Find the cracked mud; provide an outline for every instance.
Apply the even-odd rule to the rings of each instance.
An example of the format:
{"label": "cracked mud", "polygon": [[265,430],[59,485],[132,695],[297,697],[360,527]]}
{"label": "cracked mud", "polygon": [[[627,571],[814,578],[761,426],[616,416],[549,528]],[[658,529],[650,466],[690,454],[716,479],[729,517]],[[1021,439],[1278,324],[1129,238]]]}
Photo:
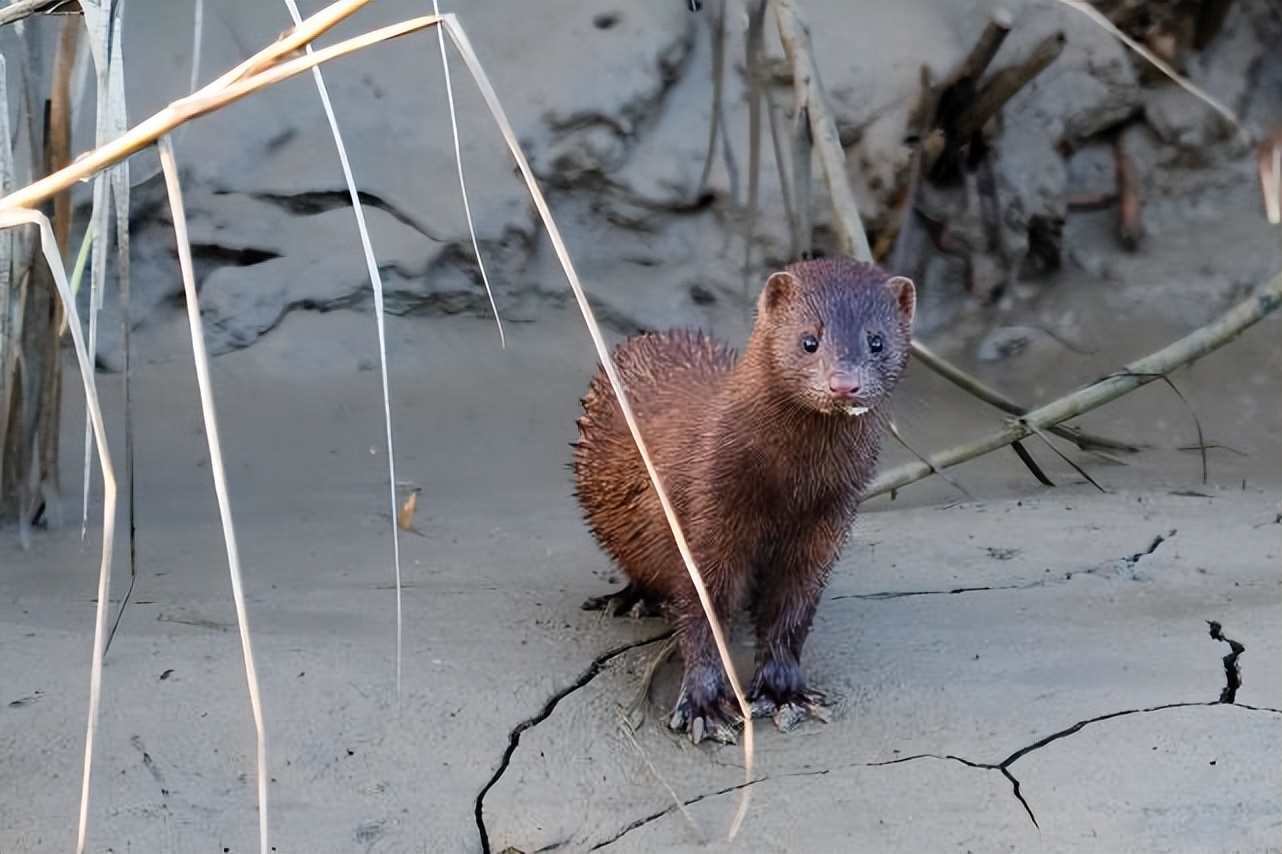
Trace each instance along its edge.
{"label": "cracked mud", "polygon": [[[508,339],[500,349],[462,212],[433,33],[362,52],[326,69],[386,289],[389,378],[398,478],[421,486],[416,536],[403,536],[403,686],[397,680],[383,413],[368,275],[324,117],[303,78],[189,124],[178,143],[211,363],[267,724],[271,845],[283,850],[448,851],[942,851],[1277,850],[1282,785],[1282,585],[1277,524],[1282,470],[1282,337],[1276,316],[1191,367],[1081,419],[1081,428],[1139,449],[1108,460],[1067,448],[1105,494],[1037,440],[1020,446],[1055,489],[1041,486],[1012,452],[991,455],[867,504],[828,587],[804,654],[808,680],[833,700],[833,721],[784,734],[759,726],[751,806],[737,839],[724,841],[744,779],[737,747],[692,746],[662,725],[679,689],[679,664],[657,668],[643,726],[625,726],[659,628],[579,611],[610,571],[572,500],[566,441],[595,358],[510,159],[471,86],[458,79],[460,130],[478,239]],[[938,255],[922,271],[922,341],[1023,404],[1036,405],[1167,345],[1213,318],[1282,266],[1276,228],[1263,220],[1251,155],[1211,112],[1169,84],[1150,82],[1116,40],[1060,4],[1016,4],[1011,55],[1061,26],[1069,43],[1047,74],[1011,101],[998,138],[1001,197],[1032,219],[1114,168],[1111,145],[1046,144],[1064,125],[1160,116],[1164,124],[1133,150],[1146,179],[1144,244],[1135,252],[1116,246],[1115,211],[1067,212],[1060,271],[1025,278],[993,307],[967,302],[963,259]],[[592,303],[610,333],[694,325],[741,346],[751,322],[753,284],[743,281],[746,101],[740,60],[726,63],[722,152],[698,195],[711,99],[708,15],[665,4],[461,4],[457,11],[545,187]],[[118,373],[98,377],[113,447],[133,405],[137,588],[111,645],[97,735],[86,850],[245,851],[259,848],[252,718],[197,401],[167,202],[153,178],[133,188],[130,393]],[[0,527],[0,790],[0,852],[57,851],[74,847],[97,564],[96,526],[65,525],[24,553]],[[944,74],[966,56],[988,13],[985,4],[804,4],[861,204],[899,196],[906,108],[919,95],[921,62]],[[1253,128],[1277,123],[1279,18],[1260,0],[1230,5],[1221,42],[1187,66]],[[191,27],[190,3],[153,3],[123,27],[130,103],[143,113],[183,95],[190,73],[188,50],[155,50]],[[1003,419],[918,367],[910,367],[893,404],[903,440],[928,453],[992,431]],[[287,19],[275,3],[214,4],[204,35],[209,75],[276,39]],[[751,279],[793,253],[778,178],[764,149]],[[99,361],[119,371],[125,317],[109,289],[99,327]],[[83,447],[59,444],[67,517],[80,496]],[[79,383],[63,382],[63,436],[81,436],[85,420]],[[352,27],[403,20],[403,4],[373,4]],[[813,198],[819,242],[834,242],[821,193]],[[742,633],[731,651],[746,671],[755,653]],[[889,442],[885,468],[913,458]],[[1043,95],[1067,109],[1039,114]],[[111,599],[127,588],[118,565]]]}
{"label": "cracked mud", "polygon": [[[755,788],[792,779],[852,774],[861,769],[880,769],[928,760],[952,762],[969,769],[999,774],[1009,784],[1009,792],[1032,827],[1043,830],[1038,811],[1048,809],[1047,805],[1036,806],[1013,767],[1022,761],[1027,764],[1035,754],[1090,729],[1135,717],[1154,718],[1180,711],[1226,705],[1246,715],[1282,716],[1282,708],[1235,703],[1237,692],[1243,687],[1240,658],[1245,651],[1244,645],[1224,635],[1221,622],[1208,620],[1211,638],[1228,644],[1231,652],[1223,657],[1223,681],[1214,688],[1218,699],[1202,701],[1173,701],[1097,713],[1045,734],[993,760],[975,758],[975,753],[943,751],[919,752],[879,761],[833,763],[819,769],[760,775],[750,784],[724,785],[680,798],[631,820],[601,838],[568,837],[552,843],[552,847],[589,843],[590,850],[614,849],[631,835],[676,814],[687,815],[691,807],[730,795],[749,785]],[[1150,577],[1136,572],[1136,567],[1176,536],[1174,529],[1153,536],[1144,549],[1082,569],[1054,573],[1052,577],[1021,584],[1005,584],[932,590],[833,595],[829,601],[848,599],[877,603],[913,598],[1013,591],[1023,594],[1093,577],[1114,581],[1143,583]],[[573,685],[557,693],[545,705],[540,714],[523,722],[514,730],[499,769],[477,799],[477,817],[483,850],[489,852],[490,839],[481,814],[481,798],[495,786],[512,761],[518,735],[551,720],[553,710],[574,691],[588,687],[606,662],[639,644],[629,644],[600,655]],[[988,557],[1004,561],[1019,555],[1016,549],[988,549]],[[788,745],[782,742],[775,746],[786,753]],[[723,757],[723,748],[714,754]],[[1200,694],[1211,690],[1205,685]]]}

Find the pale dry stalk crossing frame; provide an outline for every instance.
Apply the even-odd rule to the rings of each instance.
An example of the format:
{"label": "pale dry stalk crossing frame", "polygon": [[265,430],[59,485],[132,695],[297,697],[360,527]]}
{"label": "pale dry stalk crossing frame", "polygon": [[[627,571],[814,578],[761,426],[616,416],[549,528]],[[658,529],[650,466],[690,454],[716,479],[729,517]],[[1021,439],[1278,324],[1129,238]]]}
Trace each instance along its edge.
{"label": "pale dry stalk crossing frame", "polygon": [[[297,58],[295,53],[369,0],[339,2],[304,20],[272,45],[193,94],[179,100],[106,145],[87,153],[69,166],[0,199],[0,225],[17,224],[38,216],[29,207],[118,163],[147,146],[159,143],[174,215],[193,337],[193,345],[231,570],[250,693],[258,736],[258,770],[260,846],[268,852],[266,733],[258,691],[230,511],[221,462],[188,245],[185,237],[175,158],[165,136],[179,126],[322,63],[385,40],[434,26],[444,26],[474,77],[526,181],[587,324],[595,346],[663,506],[664,511],[709,620],[725,668],[745,720],[745,782],[752,781],[753,733],[752,714],[732,666],[724,636],[671,504],[647,450],[625,392],[556,224],[497,98],[463,30],[452,15],[420,17],[373,31]],[[83,850],[87,821],[93,733],[97,718],[106,605],[110,581],[109,537],[114,528],[114,482],[104,470],[104,480],[111,482],[110,516],[104,515],[104,552],[91,692],[91,704],[77,850]],[[106,449],[91,367],[81,364],[99,446]],[[747,812],[750,790],[746,785],[730,833],[732,838]],[[51,230],[44,241],[46,254],[57,256]],[[64,303],[73,300],[69,289],[59,288]],[[392,482],[393,537],[395,533],[394,476]],[[78,317],[72,334],[80,341]]]}

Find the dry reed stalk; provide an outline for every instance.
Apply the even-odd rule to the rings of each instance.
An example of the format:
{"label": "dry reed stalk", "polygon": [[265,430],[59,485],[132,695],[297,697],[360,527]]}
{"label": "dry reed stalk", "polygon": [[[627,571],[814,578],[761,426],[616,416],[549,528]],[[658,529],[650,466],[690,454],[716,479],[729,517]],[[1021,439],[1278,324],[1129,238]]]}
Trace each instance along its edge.
{"label": "dry reed stalk", "polygon": [[76,851],[83,852],[85,845],[93,749],[101,698],[102,662],[106,641],[107,605],[110,591],[111,563],[115,526],[117,487],[93,373],[93,365],[84,340],[78,314],[50,221],[38,211],[18,209],[0,211],[0,230],[24,224],[36,224],[40,230],[42,251],[53,277],[60,300],[71,321],[69,325],[85,391],[87,408],[93,423],[101,472],[104,484],[104,499],[101,560],[97,595],[88,717]]}
{"label": "dry reed stalk", "polygon": [[[740,806],[729,834],[732,839],[743,821],[749,802],[754,749],[752,714],[734,670],[725,637],[669,499],[651,459],[616,370],[550,211],[492,88],[466,36],[452,15],[422,17],[381,28],[302,57],[285,59],[369,0],[347,0],[326,8],[281,37],[279,41],[190,96],[175,101],[110,144],[93,150],[59,172],[0,198],[0,213],[22,210],[164,138],[172,130],[193,119],[222,108],[239,99],[323,63],[371,45],[435,25],[443,25],[470,69],[522,172],[577,299],[606,372],[642,456],[710,624],[722,662],[744,718],[745,782]],[[261,708],[251,687],[260,742],[260,831],[263,850],[267,852],[264,732],[262,728]],[[235,546],[229,510],[219,496],[230,559],[234,559]],[[162,160],[168,160],[166,180],[171,187],[171,198],[178,198],[170,148],[161,143]],[[242,620],[242,642],[245,647],[247,674],[252,685],[256,683],[246,623]],[[207,410],[207,420],[213,412],[212,401]],[[232,586],[239,590],[235,572]],[[211,456],[216,441],[211,435]]]}
{"label": "dry reed stalk", "polygon": [[224,536],[251,705],[256,731],[257,784],[259,808],[260,847],[263,854],[271,852],[268,840],[268,775],[266,748],[266,733],[259,682],[252,648],[242,576],[227,485],[199,306],[190,241],[187,232],[177,165],[168,137],[160,137],[157,145],[168,194],[184,290],[205,431],[210,454],[211,468]]}
{"label": "dry reed stalk", "polygon": [[[221,109],[238,100],[329,61],[379,43],[436,25],[442,20],[437,16],[425,16],[404,21],[356,36],[308,55],[285,58],[354,12],[370,0],[343,0],[309,18],[300,26],[241,65],[189,96],[177,100],[142,122],[108,145],[87,152],[65,169],[0,198],[0,210],[26,208],[39,204],[61,190],[83,180],[141,150],[188,121]],[[297,33],[306,33],[307,39],[300,42]]]}
{"label": "dry reed stalk", "polygon": [[[845,168],[845,157],[813,57],[808,29],[789,0],[772,0],[781,41],[793,72],[796,107],[799,115],[804,111],[809,121],[810,135],[824,171],[838,225],[839,246],[842,253],[861,260],[872,261],[872,254]],[[804,156],[802,152],[797,152],[798,157]]]}
{"label": "dry reed stalk", "polygon": [[749,806],[755,749],[752,714],[731,659],[723,630],[670,499],[651,457],[622,382],[568,252],[536,179],[521,149],[513,129],[465,33],[452,15],[446,15],[443,24],[469,69],[520,170],[582,313],[600,360],[656,492],[682,558],[709,623],[720,658],[744,719],[744,787],[739,807],[728,835],[732,840],[737,834]]}

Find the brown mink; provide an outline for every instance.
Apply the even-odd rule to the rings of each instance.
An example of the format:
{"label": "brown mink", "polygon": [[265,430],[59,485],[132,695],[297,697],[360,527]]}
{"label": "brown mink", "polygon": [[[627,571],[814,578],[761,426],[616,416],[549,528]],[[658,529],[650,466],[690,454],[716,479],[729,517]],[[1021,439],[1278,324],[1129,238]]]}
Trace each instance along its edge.
{"label": "brown mink", "polygon": [[[819,695],[807,689],[799,661],[822,592],[854,519],[858,497],[874,473],[890,393],[907,365],[916,292],[910,279],[889,276],[874,265],[843,258],[800,261],[770,276],[759,298],[756,320],[743,357],[697,332],[645,333],[622,344],[613,356],[646,441],[723,626],[744,603],[750,605],[756,628],[756,670],[747,692],[754,714],[770,715],[783,731],[807,717],[825,718]],[[630,584],[612,600],[614,605],[657,605],[675,624],[685,672],[670,726],[688,730],[693,740],[734,741],[741,718],[693,586],[604,372],[598,369],[584,398],[574,456],[576,493],[593,535],[626,573]],[[600,607],[605,598],[584,605]]]}

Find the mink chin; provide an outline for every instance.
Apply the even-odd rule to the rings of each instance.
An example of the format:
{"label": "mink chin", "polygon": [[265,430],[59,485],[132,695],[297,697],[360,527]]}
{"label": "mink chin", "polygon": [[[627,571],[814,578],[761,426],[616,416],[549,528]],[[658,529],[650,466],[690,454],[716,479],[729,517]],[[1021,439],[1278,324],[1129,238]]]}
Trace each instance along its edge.
{"label": "mink chin", "polygon": [[[807,688],[799,661],[822,593],[854,519],[858,498],[874,474],[891,393],[905,369],[910,350],[916,291],[910,279],[889,275],[874,265],[840,257],[797,262],[769,277],[758,300],[757,317],[743,356],[698,332],[643,333],[621,345],[613,356],[643,434],[723,626],[745,604],[750,608],[756,629],[756,669],[747,691],[754,715],[770,715],[782,731],[808,718],[826,720],[822,696]],[[598,370],[585,394],[574,458],[577,496],[594,537],[626,574],[629,585],[609,600],[614,610],[659,608],[675,625],[685,673],[670,724],[693,738],[734,742],[741,718],[703,612],[656,495],[603,370]],[[604,605],[604,597],[584,606]]]}

